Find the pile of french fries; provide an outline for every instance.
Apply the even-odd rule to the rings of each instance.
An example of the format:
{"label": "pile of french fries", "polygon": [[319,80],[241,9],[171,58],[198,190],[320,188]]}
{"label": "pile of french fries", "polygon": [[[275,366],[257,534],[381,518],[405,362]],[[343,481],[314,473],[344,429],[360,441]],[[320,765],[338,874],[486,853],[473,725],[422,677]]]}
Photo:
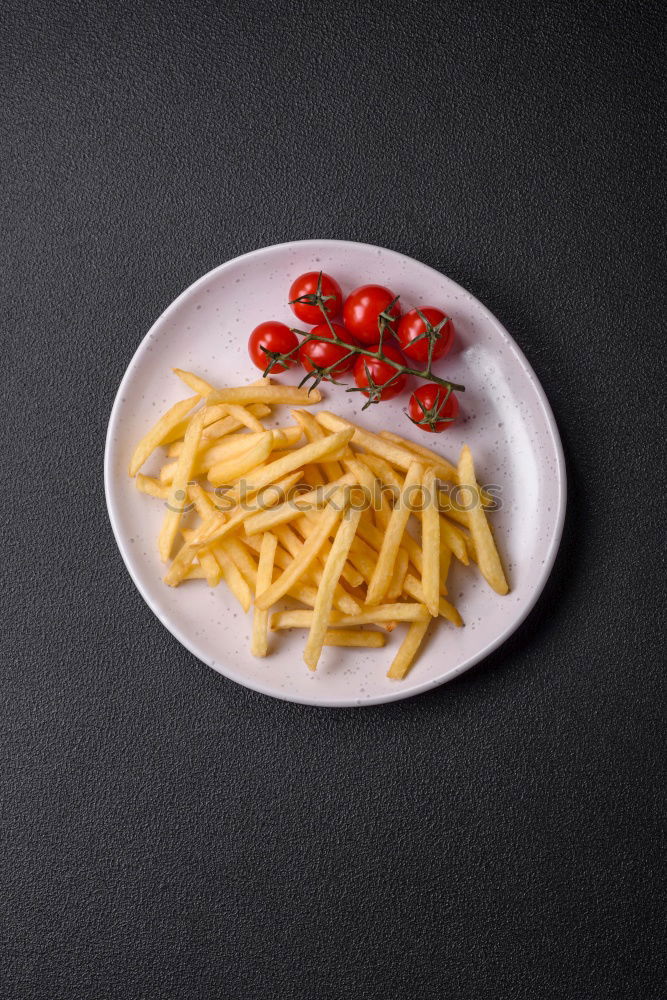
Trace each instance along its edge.
{"label": "pile of french fries", "polygon": [[[219,390],[192,372],[173,369],[195,394],[171,407],[138,443],[128,468],[139,490],[167,504],[158,540],[159,555],[168,566],[164,581],[171,586],[202,578],[213,588],[223,581],[246,613],[253,606],[251,652],[260,658],[268,654],[271,633],[287,629],[307,629],[304,662],[314,672],[324,646],[381,647],[399,622],[409,625],[386,676],[401,680],[411,667],[433,620],[440,617],[459,628],[463,623],[457,609],[447,599],[447,581],[451,560],[476,563],[483,577],[498,594],[507,594],[508,586],[487,520],[485,492],[478,486],[471,452],[465,445],[456,467],[434,452],[389,432],[372,433],[330,412],[301,409],[321,402],[321,392],[273,384],[267,377],[247,386]],[[274,405],[291,405],[292,424],[269,430],[263,422]],[[166,450],[166,459],[157,477],[144,476],[139,470],[158,448]],[[458,485],[459,504],[442,502],[439,480]],[[284,609],[286,599],[296,606]]]}

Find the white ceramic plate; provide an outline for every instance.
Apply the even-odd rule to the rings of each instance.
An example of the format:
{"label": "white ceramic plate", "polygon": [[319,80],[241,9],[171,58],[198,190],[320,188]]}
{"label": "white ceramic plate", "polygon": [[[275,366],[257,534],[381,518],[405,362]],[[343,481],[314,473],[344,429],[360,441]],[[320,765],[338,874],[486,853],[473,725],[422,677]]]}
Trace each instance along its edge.
{"label": "white ceramic plate", "polygon": [[[541,592],[555,560],[565,514],[566,480],[562,448],[552,412],[534,372],[509,334],[479,301],[444,275],[397,252],[357,243],[316,239],[266,247],[225,263],[198,280],[170,305],[143,339],[122,380],[109,422],[105,459],[105,484],[108,509],[116,540],[130,574],[148,605],[174,636],[198,658],[229,678],[266,694],[297,702],[333,707],[369,705],[404,698],[439,685],[477,663],[502,643],[524,620]],[[441,620],[405,681],[390,681],[385,675],[404,630],[397,627],[384,650],[325,649],[316,674],[307,670],[302,660],[303,633],[281,633],[273,638],[271,656],[258,660],[249,655],[250,616],[245,616],[223,585],[211,591],[204,581],[194,581],[173,590],[162,583],[164,568],[157,556],[156,539],[163,510],[160,503],[138,493],[127,474],[128,459],[137,440],[165,409],[188,393],[170,368],[185,367],[220,385],[244,384],[259,374],[249,361],[246,345],[249,332],[262,320],[275,319],[295,324],[287,302],[289,285],[301,271],[323,269],[337,277],[345,294],[361,283],[380,282],[400,294],[404,309],[417,304],[439,306],[453,318],[457,339],[454,350],[435,370],[465,385],[459,422],[442,435],[430,435],[416,429],[403,413],[407,394],[361,412],[362,396],[324,385],[324,406],[373,430],[390,429],[442,452],[455,462],[463,441],[471,446],[480,479],[501,489],[503,508],[493,516],[494,531],[512,590],[504,599],[493,593],[476,572],[456,565],[451,572],[449,592],[467,624],[458,630]],[[161,463],[157,456],[143,471],[155,472]],[[278,376],[281,382],[297,382],[298,375]],[[287,411],[281,407],[277,413],[284,422]]]}

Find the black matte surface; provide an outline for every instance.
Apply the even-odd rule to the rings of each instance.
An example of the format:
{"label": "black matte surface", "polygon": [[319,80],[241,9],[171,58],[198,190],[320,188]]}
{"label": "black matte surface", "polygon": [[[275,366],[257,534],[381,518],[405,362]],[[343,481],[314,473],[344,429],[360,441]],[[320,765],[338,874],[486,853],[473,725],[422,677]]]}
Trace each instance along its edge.
{"label": "black matte surface", "polygon": [[[0,211],[3,413],[0,423],[3,487],[2,849],[0,994],[12,1000],[187,998],[407,1000],[525,998],[654,1000],[663,995],[660,879],[663,740],[663,450],[664,314],[659,156],[661,8],[658,3],[153,3],[11,2],[0,12]],[[333,712],[279,703],[231,684],[191,657],[152,616],[127,577],[108,524],[102,489],[103,436],[116,387],[142,334],[179,291],[215,264],[263,244],[317,236],[355,239],[396,248],[441,269],[479,296],[513,332],[543,382],[562,431],[571,481],[569,514],[560,558],[546,593],[523,629],[484,665],[428,696],[382,708]]]}

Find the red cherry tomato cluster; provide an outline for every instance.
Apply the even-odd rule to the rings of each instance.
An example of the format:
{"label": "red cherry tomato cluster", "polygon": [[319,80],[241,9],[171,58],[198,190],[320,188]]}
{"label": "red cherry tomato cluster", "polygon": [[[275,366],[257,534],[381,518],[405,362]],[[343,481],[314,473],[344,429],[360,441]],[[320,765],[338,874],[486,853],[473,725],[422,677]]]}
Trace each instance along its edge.
{"label": "red cherry tomato cluster", "polygon": [[[432,362],[443,358],[451,348],[454,337],[453,324],[443,311],[433,307],[415,308],[403,315],[396,295],[389,288],[374,284],[361,285],[344,299],[340,286],[333,277],[322,272],[312,271],[301,275],[292,283],[289,293],[289,303],[298,320],[312,328],[301,341],[286,324],[272,321],[262,323],[251,332],[248,347],[252,362],[263,371],[272,363],[271,375],[299,365],[316,377],[335,381],[351,370],[357,388],[373,402],[391,399],[403,392],[410,376],[404,369],[414,368],[415,372],[430,371]],[[423,383],[410,395],[409,418],[426,432],[441,432],[450,426],[458,412],[458,401],[449,387],[434,383]],[[382,357],[370,356],[381,351]]]}

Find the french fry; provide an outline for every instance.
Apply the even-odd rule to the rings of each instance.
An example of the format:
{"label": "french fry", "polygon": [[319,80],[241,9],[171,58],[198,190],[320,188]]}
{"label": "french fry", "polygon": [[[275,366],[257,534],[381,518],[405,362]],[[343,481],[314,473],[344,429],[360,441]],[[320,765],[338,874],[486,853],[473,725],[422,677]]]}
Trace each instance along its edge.
{"label": "french fry", "polygon": [[273,566],[277,543],[276,536],[267,531],[262,538],[257,575],[257,580],[251,644],[251,654],[261,658],[268,654],[268,621],[270,604],[260,605],[259,600],[270,592],[273,576]]}
{"label": "french fry", "polygon": [[355,477],[351,473],[343,476],[338,480],[329,484],[323,484],[267,511],[252,516],[245,523],[244,528],[246,533],[250,535],[273,529],[278,525],[294,520],[307,510],[314,510],[319,509],[325,505],[328,499],[340,485],[352,485],[355,481]]}
{"label": "french fry", "polygon": [[393,679],[402,679],[407,673],[411,666],[424,638],[429,626],[429,621],[416,621],[411,624],[387,673],[387,677]]}
{"label": "french fry", "polygon": [[135,479],[135,485],[140,492],[158,499],[167,500],[169,496],[169,488],[161,484],[154,478],[138,473]]}
{"label": "french fry", "polygon": [[399,599],[403,591],[403,586],[408,567],[409,560],[407,550],[401,546],[397,553],[390,585],[385,596],[388,602],[394,602]]}
{"label": "french fry", "polygon": [[201,485],[197,483],[192,483],[188,485],[188,496],[194,505],[196,511],[202,520],[206,520],[216,513],[219,513],[212,498],[208,495]]}
{"label": "french fry", "polygon": [[226,538],[221,540],[215,545],[211,547],[211,551],[219,567],[225,582],[229,589],[239,602],[245,613],[249,610],[252,598],[250,587],[233,558],[228,547],[231,540]]}
{"label": "french fry", "polygon": [[407,473],[402,494],[392,512],[372,578],[368,586],[367,599],[367,605],[379,604],[386,592],[390,584],[395,560],[411,511],[408,505],[410,498],[409,494],[420,485],[423,475],[423,468],[419,462],[413,461]]}
{"label": "french fry", "polygon": [[450,549],[441,538],[440,553],[440,594],[446,596],[448,592],[447,586],[447,582],[451,561],[452,554]]}
{"label": "french fry", "polygon": [[407,471],[416,459],[415,453],[388,440],[378,435],[358,427],[347,420],[327,411],[320,411],[315,415],[318,422],[330,431],[339,432],[345,429],[353,428],[352,443],[363,448],[368,452],[383,459],[400,468]]}
{"label": "french fry", "polygon": [[[318,511],[313,512],[307,512],[306,515],[299,515],[294,522],[294,526],[306,540],[309,538],[315,529],[318,517]],[[353,587],[361,585],[364,579],[363,575],[349,561],[345,563],[342,572],[342,577]],[[322,547],[320,558],[323,563],[326,559],[330,550],[330,542],[327,540]]]}
{"label": "french fry", "polygon": [[[252,412],[241,405],[235,403],[225,404],[227,415],[242,425],[247,427],[253,431],[260,432],[264,430],[263,426]],[[172,369],[185,383],[202,396],[207,396],[214,391],[214,386],[195,374],[178,368]],[[263,379],[251,384],[257,386],[269,385],[268,380]]]}
{"label": "french fry", "polygon": [[290,386],[247,386],[241,387],[213,390],[207,397],[207,405],[236,403],[241,404],[258,403],[300,405],[314,405],[321,402],[322,397],[320,391],[316,389],[301,389]]}
{"label": "french fry", "polygon": [[277,539],[284,549],[295,559],[299,557],[304,543],[289,525],[284,524],[276,527],[275,532]]}
{"label": "french fry", "polygon": [[[325,432],[318,423],[313,415],[305,411],[293,410],[290,412],[294,418],[301,426],[309,442],[321,439],[326,436]],[[337,480],[342,476],[343,471],[339,463],[334,460],[321,462],[321,467],[325,475],[330,482]]]}
{"label": "french fry", "polygon": [[200,435],[202,430],[205,410],[200,410],[192,420],[186,432],[184,448],[177,461],[177,465],[170,491],[167,510],[164,516],[162,527],[158,539],[158,548],[160,556],[165,563],[169,558],[177,533],[187,495],[188,483],[191,477]]}
{"label": "french fry", "polygon": [[[246,484],[245,496],[247,497],[257,493],[295,469],[300,469],[305,465],[317,460],[328,456],[347,444],[352,435],[348,429],[338,434],[334,434],[322,440],[307,444],[265,467],[253,478],[252,482]],[[239,500],[241,495],[240,488],[236,488],[230,495],[233,500]]]}
{"label": "french fry", "polygon": [[[216,438],[238,430],[244,425],[228,416],[228,407],[222,404],[207,407],[206,413],[204,437]],[[161,443],[165,445],[183,438],[189,422],[189,418],[183,418],[179,423],[175,425],[163,439]],[[271,411],[270,405],[262,404],[252,404],[247,407],[248,411],[258,418],[268,416]],[[258,385],[264,383],[256,382],[251,384]]]}
{"label": "french fry", "polygon": [[[210,552],[202,552],[199,561],[203,570],[209,587],[213,588],[219,585],[221,575],[220,567],[216,560]],[[183,530],[182,534],[187,543],[194,533],[190,530]]]}
{"label": "french fry", "polygon": [[172,371],[194,391],[198,393],[200,396],[205,397],[213,391],[213,386],[205,380],[194,373],[178,368],[173,368]]}
{"label": "french fry", "polygon": [[[424,603],[395,603],[368,608],[355,615],[347,615],[337,611],[331,611],[331,625],[340,625],[345,627],[375,624],[390,623],[396,621],[430,621],[431,617]],[[297,610],[274,613],[271,617],[271,628],[275,630],[294,628],[310,628],[313,620],[313,612]]]}
{"label": "french fry", "polygon": [[[287,524],[276,527],[275,532],[281,545],[288,551],[294,560],[300,560],[302,556],[305,542],[301,541],[293,530]],[[361,606],[337,582],[334,589],[334,602],[337,608],[348,614],[354,614],[359,612]],[[306,578],[312,578],[319,588],[323,575],[323,564],[322,553],[330,549],[328,541],[324,541],[317,558],[310,567]],[[312,531],[305,536],[306,540],[311,537]]]}
{"label": "french fry", "polygon": [[[463,621],[457,609],[448,601],[441,596],[438,603],[438,611],[439,615],[445,618],[458,627],[463,626]],[[404,581],[403,591],[408,596],[419,602],[424,602],[424,594],[421,582],[415,577],[408,572]]]}
{"label": "french fry", "polygon": [[439,515],[439,527],[440,535],[442,540],[456,557],[463,565],[469,565],[469,560],[468,549],[465,536],[461,529],[447,520],[443,515]]}
{"label": "french fry", "polygon": [[[401,437],[391,432],[385,430],[380,432],[380,436],[396,444],[412,451],[427,463],[435,466],[437,477],[453,483],[458,483],[456,467],[437,453],[421,445]],[[452,509],[455,513],[454,519],[467,526],[468,520],[465,512],[453,506]],[[492,503],[492,497],[485,490],[481,489],[482,500],[485,505]],[[452,516],[451,511],[446,510],[447,515]]]}
{"label": "french fry", "polygon": [[329,629],[325,632],[323,646],[382,648],[386,643],[386,637],[383,632],[373,631],[367,631],[347,629]]}
{"label": "french fry", "polygon": [[[361,460],[388,486],[398,495],[403,488],[404,479],[392,469],[391,465],[383,459],[372,455],[361,455]],[[464,565],[468,565],[468,551],[464,534],[457,526],[453,525],[441,516],[440,533],[456,556]],[[422,518],[422,511],[415,511],[415,516]],[[436,476],[440,474],[435,470]]]}
{"label": "french fry", "polygon": [[303,546],[299,557],[267,590],[257,597],[256,604],[261,608],[267,608],[282,598],[294,583],[297,583],[305,572],[312,564],[317,557],[322,546],[327,539],[340,518],[342,511],[329,504],[321,513],[317,528]]}
{"label": "french fry", "polygon": [[202,566],[198,564],[195,564],[190,567],[183,580],[206,579],[206,575],[205,571]]}
{"label": "french fry", "polygon": [[[202,446],[206,446],[225,436],[241,429],[241,422],[225,414],[227,407],[219,403],[219,407],[208,407],[206,412],[214,418],[209,421],[208,416],[202,436]],[[270,415],[271,411],[270,407],[264,404],[253,404],[247,407],[247,411],[257,418],[262,418]],[[220,415],[216,416],[218,410]]]}
{"label": "french fry", "polygon": [[424,507],[422,514],[422,584],[425,602],[432,616],[437,618],[439,601],[440,581],[440,516],[437,508],[436,485],[436,473],[434,468],[430,467],[425,472],[423,477]]}
{"label": "french fry", "polygon": [[254,444],[247,451],[217,463],[209,469],[207,477],[213,486],[221,486],[234,480],[252,470],[258,465],[264,462],[270,453],[273,445],[273,437],[271,431],[265,431]]}
{"label": "french fry", "polygon": [[[289,426],[281,429],[267,430],[260,425],[260,431],[248,433],[232,433],[227,435],[221,440],[209,441],[202,435],[199,455],[200,459],[199,466],[200,470],[205,471],[216,463],[246,452],[267,434],[271,435],[273,449],[295,443],[301,436],[300,428]],[[170,454],[178,455],[182,447],[182,443],[177,442],[170,448]]]}
{"label": "french fry", "polygon": [[132,456],[129,467],[129,475],[134,477],[142,466],[152,453],[163,441],[173,427],[181,421],[183,417],[193,409],[201,399],[199,394],[175,404],[164,414],[158,420],[139,442]]}
{"label": "french fry", "polygon": [[421,445],[415,443],[391,432],[385,430],[380,432],[380,437],[402,448],[415,453],[424,463],[435,467],[437,477],[453,483],[457,482],[456,475],[456,467],[446,459],[437,453]]}
{"label": "french fry", "polygon": [[[181,581],[201,548],[206,547],[218,541],[218,539],[236,530],[253,511],[252,506],[237,508],[226,521],[221,515],[212,517],[196,530],[191,541],[183,546],[174,559],[164,578],[164,582],[170,586],[177,586]],[[264,503],[269,505],[270,501],[278,502],[278,494],[286,492],[298,481],[300,474],[299,470],[274,483],[276,490],[276,497],[271,494],[263,498]]]}
{"label": "french fry", "polygon": [[[292,597],[311,608],[314,607],[317,593],[317,588],[302,581],[291,587],[286,596]],[[285,569],[291,564],[292,560],[288,553],[278,545],[274,561],[274,580],[280,576],[279,568]],[[258,535],[246,539],[244,544],[259,554],[261,547],[261,539]],[[238,540],[234,536],[228,536],[228,545]],[[255,583],[250,584],[255,590]],[[241,566],[241,572],[245,572]],[[246,563],[246,570],[249,568]]]}
{"label": "french fry", "polygon": [[313,489],[320,485],[325,485],[325,480],[318,467],[313,464],[309,464],[304,468],[303,479],[305,483]]}
{"label": "french fry", "polygon": [[462,448],[458,468],[459,487],[469,490],[475,504],[468,512],[471,533],[478,565],[483,576],[494,590],[501,595],[507,594],[509,589],[502,567],[499,555],[481,502],[480,493],[475,474],[474,464],[470,450],[467,445]]}
{"label": "french fry", "polygon": [[340,578],[362,511],[347,508],[339,522],[335,537],[325,563],[323,576],[319,585],[315,607],[313,611],[313,620],[304,652],[304,661],[311,671],[315,671],[322,650],[332,609],[334,590]]}
{"label": "french fry", "polygon": [[228,535],[223,541],[224,546],[227,553],[233,561],[254,595],[256,588],[257,564],[244,542],[235,535]]}
{"label": "french fry", "polygon": [[258,419],[250,412],[250,410],[239,404],[226,404],[230,416],[253,432],[263,432],[265,429]]}

